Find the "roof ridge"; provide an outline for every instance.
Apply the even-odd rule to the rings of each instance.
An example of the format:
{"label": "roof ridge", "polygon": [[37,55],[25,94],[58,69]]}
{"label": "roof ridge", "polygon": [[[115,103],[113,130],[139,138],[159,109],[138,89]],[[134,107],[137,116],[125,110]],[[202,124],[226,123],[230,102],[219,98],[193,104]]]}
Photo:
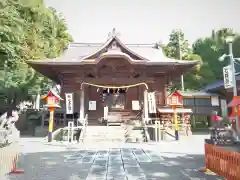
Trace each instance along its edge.
{"label": "roof ridge", "polygon": [[104,44],[105,43],[84,43],[76,42],[73,42],[69,43],[70,48],[71,47],[82,46],[100,46]]}

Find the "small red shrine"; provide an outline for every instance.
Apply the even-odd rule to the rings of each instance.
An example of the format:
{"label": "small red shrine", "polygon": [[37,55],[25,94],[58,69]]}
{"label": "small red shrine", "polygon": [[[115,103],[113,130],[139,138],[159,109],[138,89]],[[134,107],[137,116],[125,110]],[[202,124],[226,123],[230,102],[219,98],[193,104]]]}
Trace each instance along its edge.
{"label": "small red shrine", "polygon": [[173,92],[173,93],[168,96],[167,100],[167,104],[171,106],[183,106],[183,98],[180,92],[176,91]]}
{"label": "small red shrine", "polygon": [[42,99],[45,100],[46,104],[45,106],[48,107],[60,107],[60,100],[63,100],[58,94],[51,90],[47,93],[47,95],[42,96]]}

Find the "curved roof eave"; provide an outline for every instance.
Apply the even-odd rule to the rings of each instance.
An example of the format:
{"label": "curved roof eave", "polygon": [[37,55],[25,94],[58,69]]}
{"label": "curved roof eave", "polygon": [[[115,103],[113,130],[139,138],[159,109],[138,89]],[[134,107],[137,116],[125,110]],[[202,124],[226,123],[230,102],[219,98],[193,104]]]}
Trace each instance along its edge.
{"label": "curved roof eave", "polygon": [[[128,54],[122,52],[118,52],[112,51],[114,52],[109,51],[105,53],[104,53],[99,57],[96,59],[95,60],[96,65],[98,63],[103,59],[106,58],[111,58],[109,57],[114,58],[114,57],[116,58],[120,58],[118,57],[122,58],[127,59],[130,64],[144,64],[148,61],[146,60],[135,60],[131,58]],[[82,60],[82,61],[87,63],[89,61],[87,60]]]}
{"label": "curved roof eave", "polygon": [[145,64],[150,65],[161,65],[159,64],[164,65],[162,64],[167,65],[174,65],[172,64],[179,65],[196,65],[200,62],[197,60],[193,61],[177,60],[170,60],[168,61],[149,61]]}
{"label": "curved roof eave", "polygon": [[91,53],[88,55],[82,57],[82,61],[83,60],[87,59],[101,51],[109,45],[109,44],[113,39],[114,38],[110,38],[104,43],[106,44],[104,44],[99,48],[95,51]]}
{"label": "curved roof eave", "polygon": [[125,53],[121,53],[120,52],[116,53],[104,53],[99,57],[96,59],[78,60],[75,59],[70,61],[68,60],[58,60],[54,59],[38,60],[30,60],[26,61],[28,65],[29,64],[33,64],[52,65],[77,65],[92,64],[96,64],[102,59],[110,57],[122,57],[126,59],[132,64],[139,64],[154,65],[195,65],[199,63],[199,61],[181,61],[177,60],[173,61],[156,61],[140,60],[135,60]]}
{"label": "curved roof eave", "polygon": [[147,59],[147,58],[140,55],[129,48],[123,43],[122,42],[118,37],[114,37],[123,48],[127,50],[127,51],[131,53],[137,57],[139,57],[139,59],[143,59],[144,61],[144,59],[149,61],[149,59]]}

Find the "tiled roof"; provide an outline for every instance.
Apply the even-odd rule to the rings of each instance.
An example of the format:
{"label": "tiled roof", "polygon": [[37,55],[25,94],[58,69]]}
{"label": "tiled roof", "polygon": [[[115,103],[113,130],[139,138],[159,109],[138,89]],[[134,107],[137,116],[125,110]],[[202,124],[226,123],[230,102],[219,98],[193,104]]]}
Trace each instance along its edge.
{"label": "tiled roof", "polygon": [[219,88],[224,87],[224,81],[219,81],[217,82],[216,82],[212,84],[210,84],[205,87],[204,88],[205,91],[209,91]]}
{"label": "tiled roof", "polygon": [[194,91],[190,92],[192,91],[188,91],[186,92],[179,92],[183,95],[181,96],[194,96],[192,97],[197,96],[197,97],[202,96],[218,96],[218,95],[211,93],[209,93],[205,91],[195,91],[197,92]]}
{"label": "tiled roof", "polygon": [[[184,97],[190,97],[190,96],[194,97],[197,96],[195,97],[204,96],[218,96],[218,95],[213,93],[209,93],[205,91],[177,91]],[[169,96],[171,93],[172,92],[168,92]]]}
{"label": "tiled roof", "polygon": [[96,59],[91,59],[92,57],[99,57],[99,56],[93,56],[99,53],[100,51],[103,56],[102,49],[105,53],[104,49],[108,48],[115,40],[125,51],[123,52],[120,50],[115,51],[116,55],[117,55],[122,52],[126,55],[134,54],[136,58],[134,59],[130,58],[131,61],[139,60],[143,60],[142,63],[145,63],[150,65],[152,64],[154,65],[160,63],[160,64],[169,63],[175,63],[178,65],[186,65],[184,64],[194,65],[198,63],[198,61],[185,61],[167,58],[164,54],[162,49],[157,49],[155,48],[155,44],[125,44],[117,37],[113,36],[104,43],[76,43],[74,42],[69,44],[68,48],[65,51],[61,56],[54,59],[37,60],[31,61],[27,61],[31,64],[48,63],[57,63],[61,64],[68,63],[80,63],[89,62],[89,60],[96,61]]}

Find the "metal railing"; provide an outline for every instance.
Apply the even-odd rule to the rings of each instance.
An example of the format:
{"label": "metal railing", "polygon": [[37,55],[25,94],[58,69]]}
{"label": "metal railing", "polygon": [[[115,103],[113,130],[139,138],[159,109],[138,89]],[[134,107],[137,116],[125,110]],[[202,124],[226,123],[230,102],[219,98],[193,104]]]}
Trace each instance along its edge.
{"label": "metal railing", "polygon": [[87,113],[83,121],[82,125],[82,129],[79,139],[81,139],[83,141],[86,131],[88,124],[88,115]]}
{"label": "metal railing", "polygon": [[146,137],[144,137],[146,142],[147,142],[151,139],[150,138],[148,131],[148,128],[146,122],[148,122],[144,120],[143,115],[143,110],[141,110],[141,112],[140,110],[136,116],[137,119],[141,122],[142,122],[142,124],[144,131],[144,136]]}

